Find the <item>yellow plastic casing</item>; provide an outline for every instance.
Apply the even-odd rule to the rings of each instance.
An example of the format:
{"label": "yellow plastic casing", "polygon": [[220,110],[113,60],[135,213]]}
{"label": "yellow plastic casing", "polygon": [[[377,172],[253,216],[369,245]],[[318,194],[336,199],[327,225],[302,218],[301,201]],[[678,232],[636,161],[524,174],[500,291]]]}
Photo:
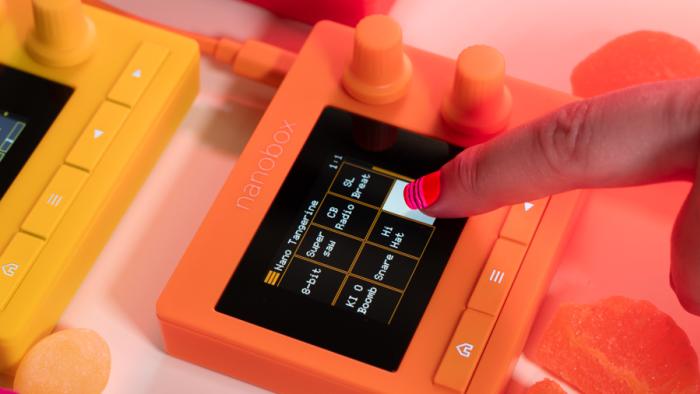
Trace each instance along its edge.
{"label": "yellow plastic casing", "polygon": [[[33,24],[30,0],[12,0],[4,4],[0,1],[0,47],[0,64],[72,87],[75,91],[0,202],[0,254],[16,236],[19,253],[33,257],[33,262],[0,310],[0,372],[10,373],[31,345],[51,331],[151,168],[192,102],[198,90],[199,49],[193,40],[87,6],[82,7],[95,26],[96,36],[92,55],[78,66],[55,68],[36,63],[27,52],[25,42]],[[45,198],[49,186],[59,175],[80,183],[80,187],[56,224],[45,234],[28,234],[25,228],[47,225],[36,208]],[[99,147],[100,153],[73,152],[98,112],[99,108],[110,121],[116,118],[121,126]],[[121,82],[143,47],[150,50],[145,62],[157,61],[145,85],[137,87]],[[132,102],[123,102],[121,90],[141,89]],[[110,110],[114,103],[122,105],[123,111]],[[72,178],[70,172],[80,172],[80,179]],[[84,169],[74,163],[88,163]],[[35,242],[27,241],[25,235],[30,235]],[[41,105],[41,97],[37,97],[35,105]],[[146,63],[144,73],[152,65]]]}

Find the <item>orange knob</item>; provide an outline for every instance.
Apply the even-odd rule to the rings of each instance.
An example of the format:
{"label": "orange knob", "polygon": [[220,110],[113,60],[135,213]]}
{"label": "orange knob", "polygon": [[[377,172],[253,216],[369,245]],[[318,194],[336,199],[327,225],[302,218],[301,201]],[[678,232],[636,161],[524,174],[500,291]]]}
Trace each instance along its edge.
{"label": "orange knob", "polygon": [[496,49],[482,45],[469,47],[463,50],[458,57],[452,91],[443,103],[442,108],[442,115],[450,126],[460,131],[483,134],[494,134],[505,128],[508,122],[512,106],[512,98],[509,90],[505,85],[505,61],[502,55]]}
{"label": "orange knob", "polygon": [[27,40],[27,50],[34,59],[40,63],[51,66],[64,67],[76,65],[83,62],[91,55],[95,38],[95,28],[93,23],[83,12],[81,0],[32,0],[35,25]]}
{"label": "orange knob", "polygon": [[383,15],[371,15],[361,20],[356,27],[354,38],[354,48],[352,60],[343,77],[343,84],[348,93],[356,99],[369,104],[386,104],[396,101],[405,95],[412,77],[412,65],[403,48],[401,27],[390,17]]}

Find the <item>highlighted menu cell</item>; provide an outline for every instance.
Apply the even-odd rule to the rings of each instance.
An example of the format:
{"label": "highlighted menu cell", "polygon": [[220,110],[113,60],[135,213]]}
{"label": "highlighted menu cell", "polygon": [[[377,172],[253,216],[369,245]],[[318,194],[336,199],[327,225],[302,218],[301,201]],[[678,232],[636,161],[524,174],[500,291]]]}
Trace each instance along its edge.
{"label": "highlighted menu cell", "polygon": [[408,182],[400,180],[396,180],[382,208],[384,211],[391,212],[395,214],[406,218],[415,220],[432,226],[435,222],[435,218],[424,214],[419,210],[411,210],[406,204],[403,195],[403,191]]}

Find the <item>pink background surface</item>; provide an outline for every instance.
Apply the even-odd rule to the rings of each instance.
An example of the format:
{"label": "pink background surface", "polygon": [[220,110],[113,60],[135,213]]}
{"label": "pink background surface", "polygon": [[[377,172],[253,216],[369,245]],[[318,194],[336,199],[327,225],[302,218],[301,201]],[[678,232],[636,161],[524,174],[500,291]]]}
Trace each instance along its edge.
{"label": "pink background surface", "polygon": [[[113,367],[106,393],[175,393],[196,392],[258,393],[264,390],[165,355],[153,306],[160,292],[244,146],[274,90],[236,77],[204,60],[201,93],[148,180],[113,235],[61,321],[59,327],[86,327],[98,331],[111,345]],[[405,43],[454,58],[463,47],[477,43],[493,45],[505,54],[509,74],[564,91],[570,91],[568,77],[573,66],[593,50],[618,35],[640,29],[657,29],[681,36],[700,46],[699,1],[687,0],[660,3],[654,0],[618,0],[567,2],[552,0],[513,2],[487,0],[398,0],[391,14],[403,25]],[[696,350],[700,348],[700,319],[683,312],[668,286],[669,234],[688,185],[680,183],[591,192],[561,259],[561,265],[539,319],[546,322],[560,300],[590,302],[615,293],[639,299],[648,299],[673,317],[688,333]],[[160,22],[206,34],[226,35],[238,39],[257,38],[293,49],[299,48],[309,27],[297,23],[281,20],[256,7],[232,0],[110,0],[112,4]],[[610,208],[619,214],[608,216]]]}

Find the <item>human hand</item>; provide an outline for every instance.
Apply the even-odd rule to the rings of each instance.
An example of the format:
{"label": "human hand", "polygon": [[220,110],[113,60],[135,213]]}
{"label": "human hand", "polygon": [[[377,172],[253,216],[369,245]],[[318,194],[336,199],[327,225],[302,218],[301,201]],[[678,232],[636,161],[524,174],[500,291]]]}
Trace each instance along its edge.
{"label": "human hand", "polygon": [[569,190],[582,188],[627,186],[674,180],[693,180],[694,184],[678,216],[673,230],[670,277],[671,285],[684,308],[695,315],[700,314],[700,78],[644,85],[573,103],[529,124],[524,125],[486,143],[468,148],[436,172],[425,176],[407,186],[404,193],[408,205],[435,217],[461,217],[485,212],[502,206],[535,199]]}

